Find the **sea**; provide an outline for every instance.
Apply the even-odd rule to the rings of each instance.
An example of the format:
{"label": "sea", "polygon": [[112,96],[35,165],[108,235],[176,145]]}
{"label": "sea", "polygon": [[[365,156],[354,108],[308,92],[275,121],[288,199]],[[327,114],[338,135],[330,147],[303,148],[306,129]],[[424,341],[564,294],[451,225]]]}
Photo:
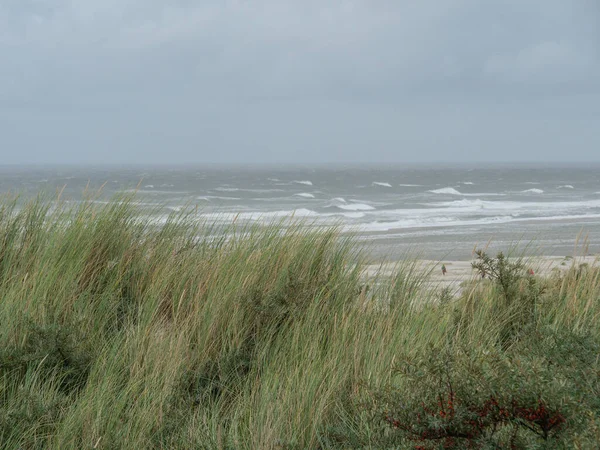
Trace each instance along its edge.
{"label": "sea", "polygon": [[493,252],[501,250],[539,255],[568,256],[600,254],[600,165],[503,165],[456,166],[392,165],[386,167],[356,166],[284,167],[230,166],[48,166],[44,167],[0,166],[0,194],[19,194],[21,200],[44,193],[51,198],[61,192],[62,201],[78,202],[94,191],[94,201],[102,203],[117,195],[132,194],[141,215],[146,215],[160,226],[168,214],[184,210],[192,212],[192,218],[211,223],[264,226],[276,222],[284,226],[299,220],[311,227],[337,226],[343,234],[350,234],[374,260],[410,258],[445,260],[464,260],[472,258],[474,248],[485,248]]}

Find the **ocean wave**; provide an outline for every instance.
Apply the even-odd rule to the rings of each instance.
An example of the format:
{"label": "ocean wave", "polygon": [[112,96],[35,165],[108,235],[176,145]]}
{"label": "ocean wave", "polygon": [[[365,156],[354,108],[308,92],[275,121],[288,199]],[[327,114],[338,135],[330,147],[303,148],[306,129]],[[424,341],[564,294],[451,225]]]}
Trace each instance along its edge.
{"label": "ocean wave", "polygon": [[538,182],[524,182],[524,184],[531,185],[538,185],[542,183]]}
{"label": "ocean wave", "polygon": [[493,217],[510,217],[514,219],[521,218],[528,220],[540,220],[547,217],[560,218],[568,218],[574,215],[587,218],[600,213],[600,200],[593,200],[574,202],[535,202],[497,201],[464,199],[455,201],[423,203],[424,208],[392,209],[380,209],[366,212],[367,217],[379,223],[387,223],[399,221],[413,223],[418,223],[424,226],[431,223],[445,222],[447,217],[462,222],[472,220],[499,220]]}
{"label": "ocean wave", "polygon": [[392,187],[391,184],[390,184],[386,182],[373,182],[372,185],[375,186],[387,187],[391,188]]}
{"label": "ocean wave", "polygon": [[338,208],[343,210],[356,211],[367,211],[374,210],[376,209],[372,206],[367,204],[357,203],[348,203],[346,204],[334,205]]}
{"label": "ocean wave", "polygon": [[349,203],[345,199],[340,197],[332,198],[330,202],[326,207],[335,207],[343,210],[350,211],[368,211],[375,210],[375,208],[368,204],[359,202],[355,202]]}
{"label": "ocean wave", "polygon": [[[128,200],[127,204],[130,204],[136,206],[147,206],[155,208],[161,207],[161,204],[157,203],[145,202],[135,202],[133,201],[129,202]],[[96,204],[106,205],[110,205],[114,203],[114,201],[112,200],[92,200],[91,203]],[[84,203],[87,201],[83,200],[73,200],[72,203]],[[124,204],[124,202],[120,201],[116,203],[119,204]]]}
{"label": "ocean wave", "polygon": [[467,182],[461,182],[461,184],[466,185],[474,185],[474,183],[469,181],[465,181]]}
{"label": "ocean wave", "polygon": [[469,226],[475,226],[501,224],[516,222],[543,222],[565,220],[600,219],[600,214],[593,214],[591,215],[577,215],[555,216],[533,217],[522,218],[508,215],[487,217],[483,218],[462,220],[456,217],[439,217],[428,219],[409,219],[386,222],[373,222],[365,224],[351,226],[347,226],[346,229],[358,229],[365,232],[380,232],[401,229],[426,228]]}
{"label": "ocean wave", "polygon": [[469,197],[492,197],[507,196],[507,194],[505,193],[485,193],[479,192],[481,193],[461,193],[462,196]]}
{"label": "ocean wave", "polygon": [[359,212],[345,212],[340,214],[341,215],[344,217],[354,219],[358,219],[362,218],[366,216],[365,213]]}
{"label": "ocean wave", "polygon": [[218,187],[213,189],[214,191],[223,192],[239,192],[260,193],[283,192],[285,190],[276,188],[274,189],[252,188],[238,188],[222,187]]}
{"label": "ocean wave", "polygon": [[[502,210],[525,210],[533,213],[543,211],[579,211],[600,208],[600,200],[545,202],[531,202],[509,201],[495,201],[476,199],[477,200],[463,199],[454,201],[442,202],[432,202],[424,204],[425,206],[439,208],[458,208],[462,209],[466,208],[479,209]],[[423,211],[433,211],[433,208],[428,208]]]}
{"label": "ocean wave", "polygon": [[482,225],[496,223],[506,223],[514,219],[510,216],[498,216],[481,219],[465,220],[461,220],[457,217],[448,217],[437,217],[428,219],[410,218],[395,221],[385,222],[373,222],[359,225],[357,228],[363,231],[372,232],[377,232],[388,231],[398,229],[427,228],[474,225]]}
{"label": "ocean wave", "polygon": [[146,188],[153,189],[154,187],[154,185],[150,184],[146,185],[143,187]]}
{"label": "ocean wave", "polygon": [[200,196],[196,198],[199,200],[203,200],[207,201],[216,200],[240,200],[242,199],[237,197],[219,196],[212,196],[209,195],[205,196]]}
{"label": "ocean wave", "polygon": [[215,212],[200,214],[201,218],[211,221],[222,222],[232,222],[236,220],[249,221],[261,221],[268,222],[278,218],[303,218],[320,216],[317,212],[303,208],[292,210],[266,211],[238,212]]}
{"label": "ocean wave", "polygon": [[574,189],[574,186],[570,185],[560,185],[562,186],[558,186],[557,189]]}
{"label": "ocean wave", "polygon": [[298,193],[293,195],[296,196],[306,198],[314,199],[316,197],[313,194],[309,193]]}
{"label": "ocean wave", "polygon": [[533,188],[534,189],[529,189],[521,191],[521,193],[530,193],[541,194],[545,192],[541,189]]}
{"label": "ocean wave", "polygon": [[306,180],[294,180],[293,183],[305,185],[311,186],[314,184],[310,181]]}
{"label": "ocean wave", "polygon": [[463,195],[462,193],[451,187],[447,187],[443,188],[430,190],[428,192],[436,194],[455,195]]}
{"label": "ocean wave", "polygon": [[404,187],[419,187],[424,185],[414,184],[400,184],[397,186]]}
{"label": "ocean wave", "polygon": [[129,193],[147,194],[158,195],[168,195],[179,194],[183,195],[190,194],[192,193],[188,191],[170,191],[151,189],[153,188],[146,189],[142,189],[137,188],[133,189],[127,189],[120,192]]}

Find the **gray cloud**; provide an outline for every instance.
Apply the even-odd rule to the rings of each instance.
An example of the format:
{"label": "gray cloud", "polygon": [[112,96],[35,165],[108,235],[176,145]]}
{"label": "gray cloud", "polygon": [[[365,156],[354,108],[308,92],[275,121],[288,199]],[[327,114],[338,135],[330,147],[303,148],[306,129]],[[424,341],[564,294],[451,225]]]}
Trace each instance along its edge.
{"label": "gray cloud", "polygon": [[0,152],[5,162],[235,162],[244,161],[319,162],[341,160],[405,161],[535,159],[595,159],[600,134],[600,68],[600,8],[594,0],[507,0],[493,3],[473,0],[422,1],[312,0],[204,1],[110,0],[78,2],[70,0],[6,0],[0,6]]}

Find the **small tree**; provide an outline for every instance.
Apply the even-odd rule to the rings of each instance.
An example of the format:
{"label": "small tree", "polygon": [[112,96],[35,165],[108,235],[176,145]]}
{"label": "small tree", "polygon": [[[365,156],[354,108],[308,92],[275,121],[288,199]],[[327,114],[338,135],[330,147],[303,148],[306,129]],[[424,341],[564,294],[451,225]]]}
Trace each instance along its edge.
{"label": "small tree", "polygon": [[524,268],[524,264],[520,258],[515,261],[511,261],[505,256],[503,252],[499,252],[494,259],[482,250],[476,250],[476,261],[472,263],[472,267],[483,277],[487,276],[491,279],[496,281],[500,287],[507,305],[511,304],[515,297],[518,281],[523,278]]}
{"label": "small tree", "polygon": [[472,267],[482,276],[488,276],[498,286],[500,293],[500,300],[496,305],[498,314],[508,319],[504,324],[501,334],[501,342],[503,346],[510,345],[522,333],[525,328],[535,321],[537,305],[545,287],[532,276],[525,276],[525,266],[521,258],[511,261],[500,251],[494,259],[479,249],[476,253],[476,261],[472,263]]}

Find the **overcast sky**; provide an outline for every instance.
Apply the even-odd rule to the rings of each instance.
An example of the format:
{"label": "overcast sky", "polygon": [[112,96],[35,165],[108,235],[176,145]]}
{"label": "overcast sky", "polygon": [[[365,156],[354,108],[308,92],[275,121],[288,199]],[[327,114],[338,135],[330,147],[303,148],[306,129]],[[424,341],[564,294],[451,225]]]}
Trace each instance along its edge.
{"label": "overcast sky", "polygon": [[594,0],[7,0],[0,0],[0,163],[268,163],[496,161],[600,161],[600,1]]}

